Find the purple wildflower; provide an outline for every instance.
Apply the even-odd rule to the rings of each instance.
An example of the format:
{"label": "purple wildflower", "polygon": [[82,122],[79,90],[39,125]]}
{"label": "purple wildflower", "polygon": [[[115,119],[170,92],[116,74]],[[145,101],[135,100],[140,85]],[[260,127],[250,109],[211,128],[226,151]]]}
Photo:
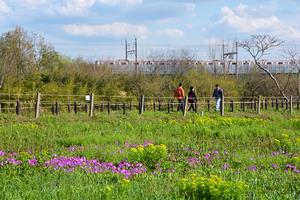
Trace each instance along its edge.
{"label": "purple wildflower", "polygon": [[31,166],[36,166],[37,165],[37,161],[34,157],[33,159],[28,160],[28,164]]}
{"label": "purple wildflower", "polygon": [[194,167],[200,163],[199,159],[195,158],[188,158],[188,163],[189,165]]}
{"label": "purple wildflower", "polygon": [[0,150],[0,156],[4,156],[5,154],[6,153]]}
{"label": "purple wildflower", "polygon": [[230,165],[227,163],[226,162],[223,166],[223,169],[226,170],[230,168]]}
{"label": "purple wildflower", "polygon": [[272,168],[274,169],[278,169],[280,167],[276,164],[272,164]]}
{"label": "purple wildflower", "polygon": [[209,159],[211,155],[208,153],[204,155],[205,160],[206,159]]}
{"label": "purple wildflower", "polygon": [[251,171],[257,171],[257,167],[254,165],[252,166],[250,166],[249,169]]}

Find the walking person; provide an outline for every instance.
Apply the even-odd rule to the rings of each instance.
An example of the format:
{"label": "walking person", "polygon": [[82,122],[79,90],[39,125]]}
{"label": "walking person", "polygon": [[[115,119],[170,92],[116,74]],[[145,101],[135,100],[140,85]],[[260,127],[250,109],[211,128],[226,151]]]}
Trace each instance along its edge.
{"label": "walking person", "polygon": [[184,109],[184,98],[185,94],[184,90],[182,86],[182,83],[179,83],[179,85],[174,94],[174,97],[178,100],[178,104],[177,111],[183,111]]}
{"label": "walking person", "polygon": [[188,110],[189,112],[192,108],[193,111],[196,111],[196,107],[197,97],[195,92],[195,88],[192,86],[191,85],[190,90],[188,94],[188,101],[190,104],[190,106]]}
{"label": "walking person", "polygon": [[216,111],[220,111],[220,107],[221,101],[223,97],[223,90],[218,86],[220,85],[216,84],[215,87],[213,94],[213,97],[215,97],[216,103]]}

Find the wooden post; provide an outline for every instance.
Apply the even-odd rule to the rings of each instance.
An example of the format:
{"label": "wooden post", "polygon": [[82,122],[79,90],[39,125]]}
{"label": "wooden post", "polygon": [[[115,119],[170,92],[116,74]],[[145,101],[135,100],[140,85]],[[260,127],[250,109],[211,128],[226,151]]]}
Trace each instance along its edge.
{"label": "wooden post", "polygon": [[167,112],[170,113],[170,101],[168,101],[167,108]]}
{"label": "wooden post", "polygon": [[294,97],[290,96],[290,104],[289,109],[291,115],[293,112],[293,98]]}
{"label": "wooden post", "polygon": [[139,114],[143,114],[144,110],[144,96],[143,94],[140,98],[140,103],[139,110]]}
{"label": "wooden post", "polygon": [[234,104],[232,99],[230,102],[230,111],[233,112],[234,112]]}
{"label": "wooden post", "polygon": [[285,107],[284,106],[284,102],[282,101],[284,101],[282,97],[281,99],[281,108]]}
{"label": "wooden post", "polygon": [[56,100],[55,107],[55,114],[58,115],[59,111],[58,102]]}
{"label": "wooden post", "polygon": [[132,110],[132,102],[130,102],[129,109],[130,110]]}
{"label": "wooden post", "polygon": [[207,109],[209,113],[210,110],[210,100],[207,100]]}
{"label": "wooden post", "polygon": [[245,99],[243,97],[242,102],[242,111],[245,112]]}
{"label": "wooden post", "polygon": [[40,110],[40,107],[41,95],[38,91],[36,99],[35,112],[35,118],[38,118],[40,113],[39,114]]}
{"label": "wooden post", "polygon": [[225,112],[224,114],[225,108],[225,99],[224,94],[221,99],[221,116],[224,116]]}
{"label": "wooden post", "polygon": [[77,104],[75,100],[74,103],[74,113],[77,114]]}
{"label": "wooden post", "polygon": [[266,96],[265,101],[265,110],[269,109],[268,108],[268,98]]}
{"label": "wooden post", "polygon": [[158,111],[161,111],[161,101],[159,99]]}
{"label": "wooden post", "polygon": [[172,98],[171,103],[171,110],[173,113],[174,109],[174,102]]}
{"label": "wooden post", "polygon": [[276,110],[280,109],[279,108],[278,96],[277,98],[276,96],[276,103],[275,101],[276,105]]}
{"label": "wooden post", "polygon": [[257,111],[257,103],[255,98],[253,101],[253,110],[256,111]]}
{"label": "wooden post", "polygon": [[104,112],[104,103],[102,101],[101,106],[101,112]]}
{"label": "wooden post", "polygon": [[16,109],[16,114],[19,115],[21,114],[21,104],[19,100],[17,100]]}
{"label": "wooden post", "polygon": [[91,93],[90,96],[90,100],[89,113],[89,117],[93,117],[94,113],[94,93]]}
{"label": "wooden post", "polygon": [[289,108],[289,100],[286,99],[285,102],[286,100],[286,110],[290,109]]}
{"label": "wooden post", "polygon": [[261,96],[258,96],[258,101],[257,114],[260,114],[261,110]]}
{"label": "wooden post", "polygon": [[274,108],[274,98],[271,98],[271,107]]}
{"label": "wooden post", "polygon": [[110,110],[111,110],[110,106],[110,102],[107,103],[108,110],[108,114],[110,114]]}
{"label": "wooden post", "polygon": [[299,107],[300,103],[299,98],[297,98],[297,110],[299,110],[299,109],[300,105]]}
{"label": "wooden post", "polygon": [[71,111],[71,107],[69,102],[68,101],[67,110],[68,108],[68,113],[72,112]]}
{"label": "wooden post", "polygon": [[183,115],[185,118],[187,111],[187,106],[188,108],[187,104],[188,100],[188,96],[186,96],[184,100],[184,106]]}
{"label": "wooden post", "polygon": [[52,104],[51,111],[54,116],[55,113],[55,103],[53,102]]}
{"label": "wooden post", "polygon": [[123,114],[126,114],[126,105],[127,104],[123,103]]}
{"label": "wooden post", "polygon": [[153,105],[153,110],[155,113],[156,109],[156,105],[154,100]]}

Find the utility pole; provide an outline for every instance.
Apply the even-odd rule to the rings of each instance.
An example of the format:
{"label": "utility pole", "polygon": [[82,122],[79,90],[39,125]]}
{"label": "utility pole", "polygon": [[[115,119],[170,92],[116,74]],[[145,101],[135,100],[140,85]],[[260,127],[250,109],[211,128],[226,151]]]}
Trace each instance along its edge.
{"label": "utility pole", "polygon": [[229,59],[229,64],[231,59],[232,60],[233,60],[235,56],[235,72],[234,72],[236,77],[238,77],[238,42],[235,42],[234,46],[236,47],[231,49],[235,49],[231,51],[226,51],[225,53],[225,44],[223,39],[222,52],[223,50],[223,61],[225,66],[226,62],[225,61],[228,57]]}
{"label": "utility pole", "polygon": [[[138,74],[138,63],[137,58],[138,54],[137,49],[137,38],[135,38],[134,41],[135,42],[131,44],[126,41],[128,40],[125,40],[125,60],[128,61],[128,56],[134,56],[135,58],[134,67],[135,65],[135,74]],[[130,47],[134,46],[133,47],[133,48]]]}

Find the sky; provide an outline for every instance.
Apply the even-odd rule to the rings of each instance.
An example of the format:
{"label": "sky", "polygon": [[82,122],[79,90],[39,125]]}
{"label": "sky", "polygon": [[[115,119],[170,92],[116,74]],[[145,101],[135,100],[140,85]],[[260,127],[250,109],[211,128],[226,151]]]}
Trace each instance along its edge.
{"label": "sky", "polygon": [[182,49],[188,50],[199,59],[207,59],[209,48],[221,45],[223,40],[230,45],[235,40],[242,40],[253,34],[270,34],[284,40],[286,46],[300,45],[300,0],[0,0],[0,32],[3,33],[11,30],[17,26],[21,26],[25,31],[32,32],[42,35],[48,43],[54,46],[57,51],[64,55],[72,58],[81,57],[89,60],[102,59],[117,59],[124,58],[124,40],[133,41],[135,36],[138,40],[138,59],[145,59],[157,52],[178,51]]}

